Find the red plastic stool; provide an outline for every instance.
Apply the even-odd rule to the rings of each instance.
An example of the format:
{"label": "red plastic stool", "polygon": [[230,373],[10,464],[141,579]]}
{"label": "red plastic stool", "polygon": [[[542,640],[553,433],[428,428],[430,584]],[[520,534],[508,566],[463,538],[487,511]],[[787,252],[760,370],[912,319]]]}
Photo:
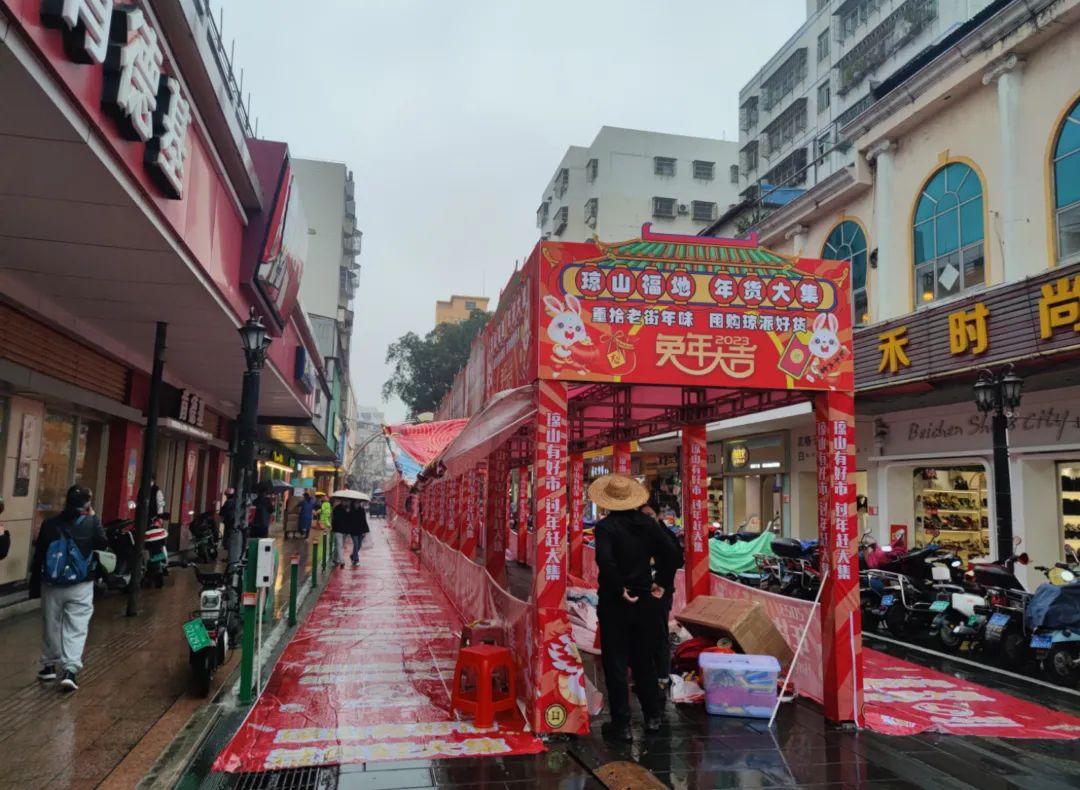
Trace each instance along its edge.
{"label": "red plastic stool", "polygon": [[[473,715],[475,726],[482,729],[493,727],[495,713],[517,709],[517,701],[514,663],[510,650],[506,647],[490,645],[475,645],[460,649],[454,672],[454,684],[451,699],[451,709]],[[495,697],[496,671],[506,672],[505,692]],[[466,687],[465,676],[471,676],[471,687]]]}
{"label": "red plastic stool", "polygon": [[502,627],[491,621],[481,620],[463,626],[460,645],[461,648],[481,644],[487,644],[505,646],[505,634]]}

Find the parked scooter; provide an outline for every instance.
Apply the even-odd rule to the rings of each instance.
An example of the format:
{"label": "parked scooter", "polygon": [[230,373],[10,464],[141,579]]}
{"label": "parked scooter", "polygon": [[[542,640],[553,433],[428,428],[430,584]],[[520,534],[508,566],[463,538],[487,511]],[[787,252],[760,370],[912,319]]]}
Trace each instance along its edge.
{"label": "parked scooter", "polygon": [[216,514],[212,511],[207,511],[192,519],[188,527],[192,541],[191,548],[196,562],[207,563],[216,561],[218,554],[218,546],[220,539]]}
{"label": "parked scooter", "polygon": [[964,592],[963,587],[953,582],[953,573],[960,574],[960,560],[953,555],[944,553],[935,544],[909,553],[894,562],[889,562],[876,569],[867,571],[869,582],[881,582],[887,591],[883,593],[877,614],[884,620],[887,630],[897,638],[906,639],[929,634],[936,615],[948,608],[952,594]]}
{"label": "parked scooter", "polygon": [[1080,582],[1075,571],[1066,563],[1058,563],[1053,569],[1047,568],[1043,569],[1051,583],[1041,585],[1032,597],[1025,613],[1025,623],[1033,631],[1029,645],[1043,671],[1052,682],[1070,686],[1080,683]]}
{"label": "parked scooter", "polygon": [[208,696],[216,670],[226,662],[230,650],[238,643],[240,627],[240,587],[243,564],[239,562],[224,572],[203,572],[196,566],[192,566],[201,587],[199,609],[191,614],[193,619],[184,624],[183,631],[189,646],[189,663],[192,670],[192,679],[195,693],[199,696]]}
{"label": "parked scooter", "polygon": [[[1015,575],[1015,564],[1028,564],[1027,553],[1014,554],[1005,559],[994,563],[980,563],[972,565],[965,576],[965,591],[951,594],[948,606],[935,618],[933,628],[943,648],[951,651],[959,649],[965,642],[972,648],[993,638],[993,650],[999,645],[1004,648],[1004,639],[1009,639],[1009,649],[1015,658],[1023,660],[1017,653],[1018,644],[1015,636],[1008,635],[1004,632],[1013,619],[1014,613],[993,611],[993,601],[1000,601],[1007,606],[1010,602],[1010,593],[1024,592],[1024,588]],[[1020,596],[1012,595],[1011,603],[1018,606],[1021,621],[1024,603]],[[1018,537],[1014,545],[1019,546],[1020,541]],[[988,625],[992,619],[994,626]]]}
{"label": "parked scooter", "polygon": [[[107,543],[107,550],[113,554],[116,560],[114,568],[110,572],[100,571],[96,582],[98,590],[126,592],[130,584],[134,564],[135,546],[135,521],[131,518],[121,518],[110,521],[103,526]],[[129,502],[129,510],[133,511],[136,506],[134,502]]]}
{"label": "parked scooter", "polygon": [[144,538],[144,544],[146,552],[146,564],[143,579],[143,585],[147,587],[162,588],[164,584],[164,580],[168,573],[169,560],[166,546],[168,535],[167,525],[169,521],[169,513],[163,513],[152,518]]}

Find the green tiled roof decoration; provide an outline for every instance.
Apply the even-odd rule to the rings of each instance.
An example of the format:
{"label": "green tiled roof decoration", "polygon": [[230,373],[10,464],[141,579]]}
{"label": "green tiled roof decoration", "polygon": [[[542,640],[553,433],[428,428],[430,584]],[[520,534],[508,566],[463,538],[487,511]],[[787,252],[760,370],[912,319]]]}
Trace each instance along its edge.
{"label": "green tiled roof decoration", "polygon": [[615,258],[647,260],[652,259],[678,260],[690,263],[719,263],[752,265],[756,264],[773,265],[783,265],[789,262],[787,258],[764,248],[726,246],[714,244],[686,244],[670,242],[643,240],[636,240],[614,245],[603,245],[607,256]]}

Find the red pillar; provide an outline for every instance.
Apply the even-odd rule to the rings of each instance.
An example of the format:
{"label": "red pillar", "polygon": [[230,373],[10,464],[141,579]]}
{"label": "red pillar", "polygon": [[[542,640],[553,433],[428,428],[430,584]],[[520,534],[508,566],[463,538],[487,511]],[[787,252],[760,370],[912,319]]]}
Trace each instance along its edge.
{"label": "red pillar", "polygon": [[493,452],[488,461],[486,512],[485,525],[485,565],[490,575],[501,584],[505,584],[505,517],[507,509],[506,501],[509,472],[509,448],[504,445]]}
{"label": "red pillar", "polygon": [[460,480],[456,478],[451,478],[446,480],[447,498],[447,511],[448,545],[455,550],[460,549],[461,541],[461,521],[459,513],[459,499]]}
{"label": "red pillar", "polygon": [[516,551],[518,562],[528,564],[528,542],[529,538],[528,519],[530,492],[529,467],[522,467],[517,470],[518,482],[517,521],[518,527]]}
{"label": "red pillar", "polygon": [[618,442],[613,445],[613,460],[612,469],[613,473],[630,476],[632,468],[631,459],[631,446],[629,442]]}
{"label": "red pillar", "polygon": [[817,450],[819,539],[822,548],[821,571],[827,574],[821,596],[821,612],[825,714],[833,722],[855,722],[862,725],[862,683],[861,624],[854,473],[855,463],[854,399],[852,393],[826,392],[815,396]]}
{"label": "red pillar", "polygon": [[419,551],[421,547],[421,539],[422,528],[420,522],[420,496],[408,494],[402,486],[397,487],[402,489],[401,496],[405,497],[405,506],[407,510],[407,514],[410,524],[410,550]]}
{"label": "red pillar", "polygon": [[486,505],[487,501],[488,469],[487,462],[483,461],[477,466],[476,487],[475,518],[476,525],[475,530],[477,546],[477,557],[479,562],[486,564],[486,548],[488,544],[486,531],[487,515]]}
{"label": "red pillar", "polygon": [[579,667],[581,662],[576,650],[571,651],[572,639],[565,601],[567,583],[566,562],[567,538],[567,385],[561,382],[539,381],[533,464],[535,473],[533,504],[536,550],[533,578],[534,589],[532,599],[535,612],[533,643],[533,660],[534,696],[529,714],[533,732],[587,732],[588,718],[582,699],[562,689],[563,684],[569,691],[572,678],[566,671],[566,666]]}
{"label": "red pillar", "polygon": [[708,595],[710,591],[708,532],[707,483],[707,458],[706,429],[704,425],[684,425],[682,429],[681,454],[683,509],[686,597],[687,603],[700,595]]}
{"label": "red pillar", "polygon": [[135,499],[137,494],[141,453],[142,431],[141,426],[118,418],[110,423],[110,436],[108,444],[106,473],[101,517],[104,523],[118,518],[134,518],[134,510],[127,505]]}
{"label": "red pillar", "polygon": [[569,537],[569,557],[568,566],[570,574],[580,578],[583,574],[583,514],[585,490],[584,485],[584,459],[582,454],[576,453],[569,456],[568,473],[568,479],[569,519],[568,523]]}
{"label": "red pillar", "polygon": [[446,479],[440,479],[438,486],[439,508],[439,521],[440,539],[445,543],[449,543],[450,537],[449,496],[449,487]]}
{"label": "red pillar", "polygon": [[469,560],[474,560],[476,552],[477,520],[477,480],[478,476],[475,469],[470,469],[462,478],[463,489],[462,505],[461,509],[463,520],[462,538],[460,550]]}

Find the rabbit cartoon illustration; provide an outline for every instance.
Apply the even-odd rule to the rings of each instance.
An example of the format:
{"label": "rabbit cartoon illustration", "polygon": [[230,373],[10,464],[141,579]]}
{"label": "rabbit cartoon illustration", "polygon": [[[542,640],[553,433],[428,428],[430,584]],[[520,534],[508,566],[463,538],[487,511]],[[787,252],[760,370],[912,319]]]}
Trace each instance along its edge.
{"label": "rabbit cartoon illustration", "polygon": [[[806,379],[812,383],[816,377],[823,378],[829,374],[834,358],[843,350],[837,335],[839,324],[838,320],[833,314],[822,314],[817,316],[812,325],[813,332],[808,347],[813,359]],[[842,354],[838,360],[843,358],[847,354]]]}
{"label": "rabbit cartoon illustration", "polygon": [[552,366],[555,370],[554,376],[558,377],[559,373],[564,366],[571,366],[583,375],[589,372],[584,363],[591,355],[577,353],[580,349],[574,349],[575,344],[592,347],[581,312],[581,303],[575,296],[568,294],[565,303],[550,295],[544,297],[544,304],[551,321],[547,329],[547,335],[554,345],[552,352]]}

